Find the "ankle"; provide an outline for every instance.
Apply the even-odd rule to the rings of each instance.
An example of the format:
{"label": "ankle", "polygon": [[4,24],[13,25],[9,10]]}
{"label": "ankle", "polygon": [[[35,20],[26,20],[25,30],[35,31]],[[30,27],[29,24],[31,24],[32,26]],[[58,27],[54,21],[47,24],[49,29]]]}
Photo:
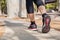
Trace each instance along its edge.
{"label": "ankle", "polygon": [[31,24],[35,24],[35,21],[31,21]]}
{"label": "ankle", "polygon": [[45,13],[43,14],[42,15],[43,18],[48,16],[49,15]]}

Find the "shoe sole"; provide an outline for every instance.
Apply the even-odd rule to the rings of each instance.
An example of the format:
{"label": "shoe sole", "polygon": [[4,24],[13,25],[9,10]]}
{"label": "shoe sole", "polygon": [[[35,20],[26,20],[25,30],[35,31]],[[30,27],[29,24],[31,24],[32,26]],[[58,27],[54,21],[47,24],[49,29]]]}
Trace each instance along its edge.
{"label": "shoe sole", "polygon": [[46,17],[45,21],[44,19],[45,23],[45,27],[43,27],[42,32],[43,33],[48,33],[50,30],[50,24],[51,18],[50,17]]}
{"label": "shoe sole", "polygon": [[37,31],[37,28],[31,29],[32,28],[27,28],[30,30]]}

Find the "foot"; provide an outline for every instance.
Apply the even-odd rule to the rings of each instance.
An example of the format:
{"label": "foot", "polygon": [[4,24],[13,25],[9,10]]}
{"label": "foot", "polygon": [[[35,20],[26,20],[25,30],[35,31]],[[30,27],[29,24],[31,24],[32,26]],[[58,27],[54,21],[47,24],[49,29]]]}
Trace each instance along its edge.
{"label": "foot", "polygon": [[50,16],[48,16],[44,18],[44,24],[42,29],[42,33],[48,33],[50,30],[50,22],[51,20]]}
{"label": "foot", "polygon": [[36,31],[37,29],[37,25],[35,24],[30,24],[30,27],[29,25],[28,29]]}

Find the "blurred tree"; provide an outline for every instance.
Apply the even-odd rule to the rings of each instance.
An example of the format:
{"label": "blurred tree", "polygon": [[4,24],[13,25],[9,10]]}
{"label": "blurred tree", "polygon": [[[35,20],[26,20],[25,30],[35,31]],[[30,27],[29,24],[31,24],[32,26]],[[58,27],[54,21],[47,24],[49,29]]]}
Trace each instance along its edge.
{"label": "blurred tree", "polygon": [[45,5],[45,6],[47,10],[52,9],[56,9],[58,5],[58,0],[54,3],[50,3]]}
{"label": "blurred tree", "polygon": [[37,7],[35,3],[33,3],[34,7],[34,10],[37,11]]}
{"label": "blurred tree", "polygon": [[0,10],[1,8],[1,0],[0,1]]}
{"label": "blurred tree", "polygon": [[2,13],[3,11],[6,15],[7,13],[7,9],[6,0],[1,0],[1,7]]}

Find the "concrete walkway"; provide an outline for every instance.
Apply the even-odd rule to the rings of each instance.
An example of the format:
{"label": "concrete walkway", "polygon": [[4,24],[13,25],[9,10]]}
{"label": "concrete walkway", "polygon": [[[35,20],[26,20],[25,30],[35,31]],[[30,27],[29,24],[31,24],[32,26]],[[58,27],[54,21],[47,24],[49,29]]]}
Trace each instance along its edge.
{"label": "concrete walkway", "polygon": [[[4,28],[2,28],[3,32],[2,36],[0,36],[0,40],[60,40],[60,32],[51,28],[50,32],[49,33],[45,33],[45,34],[41,32],[42,30],[41,31],[42,27],[43,26],[38,25],[38,31],[27,30],[29,29],[26,28],[30,25],[29,24],[28,22],[21,21],[23,20],[17,21],[12,20],[8,19],[10,20],[4,19],[0,19],[4,21],[3,22],[5,26],[1,26]],[[1,34],[1,30],[0,32]],[[1,27],[0,26],[0,28],[1,28]],[[3,29],[4,29],[4,30],[3,31]]]}

